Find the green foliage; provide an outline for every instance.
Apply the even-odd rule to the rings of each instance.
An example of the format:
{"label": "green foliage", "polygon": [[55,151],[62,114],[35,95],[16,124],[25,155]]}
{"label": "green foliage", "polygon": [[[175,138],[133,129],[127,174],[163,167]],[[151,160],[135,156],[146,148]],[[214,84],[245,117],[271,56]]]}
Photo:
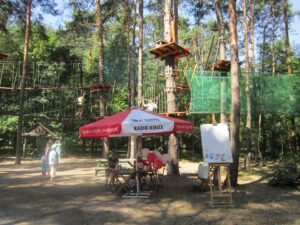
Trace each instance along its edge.
{"label": "green foliage", "polygon": [[271,179],[269,182],[270,185],[278,186],[292,186],[299,185],[300,183],[300,159],[299,155],[292,154],[288,154],[286,155],[282,155],[279,160],[279,165],[278,167],[273,174]]}
{"label": "green foliage", "polygon": [[11,132],[15,132],[17,130],[18,122],[18,116],[1,116],[0,121],[0,133]]}
{"label": "green foliage", "polygon": [[110,114],[114,114],[114,113],[123,111],[128,108],[127,97],[127,88],[125,87],[121,87],[121,86],[117,88],[115,93],[114,94],[112,101],[109,105],[110,113]]}
{"label": "green foliage", "polygon": [[200,125],[197,125],[195,122],[194,124],[194,128],[193,132],[188,133],[184,133],[176,136],[179,136],[180,146],[180,157],[186,159],[194,161],[197,161],[198,159],[198,162],[203,158],[202,153],[200,134]]}
{"label": "green foliage", "polygon": [[0,148],[2,149],[7,147],[10,143],[11,140],[12,142],[12,137],[13,137],[17,130],[18,124],[18,116],[9,116],[3,115],[5,116],[0,116]]}
{"label": "green foliage", "polygon": [[31,27],[31,44],[30,46],[31,52],[30,54],[35,58],[32,58],[36,61],[42,61],[46,60],[49,55],[48,41],[48,37],[46,33],[46,28],[38,23],[34,23]]}

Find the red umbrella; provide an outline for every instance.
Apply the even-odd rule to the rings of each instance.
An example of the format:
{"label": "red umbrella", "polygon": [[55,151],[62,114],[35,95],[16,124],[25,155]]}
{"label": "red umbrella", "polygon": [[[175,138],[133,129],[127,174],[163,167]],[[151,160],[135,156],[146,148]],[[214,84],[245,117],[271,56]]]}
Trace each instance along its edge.
{"label": "red umbrella", "polygon": [[167,134],[179,132],[190,132],[193,130],[193,126],[191,122],[175,118],[163,116],[159,114],[151,112],[136,108],[132,108],[116,114],[95,122],[80,127],[80,138],[99,138],[115,136],[139,136],[144,135],[163,134]]}
{"label": "red umbrella", "polygon": [[[193,126],[191,122],[190,122],[175,118],[163,116],[159,114],[151,112],[136,108],[132,108],[124,111],[87,125],[80,127],[80,138],[101,138],[106,137],[129,136],[139,136],[144,135],[163,134],[167,134],[179,132],[189,132],[193,130]],[[139,181],[138,176],[136,176],[137,188],[137,192],[135,197],[141,197],[139,187]]]}

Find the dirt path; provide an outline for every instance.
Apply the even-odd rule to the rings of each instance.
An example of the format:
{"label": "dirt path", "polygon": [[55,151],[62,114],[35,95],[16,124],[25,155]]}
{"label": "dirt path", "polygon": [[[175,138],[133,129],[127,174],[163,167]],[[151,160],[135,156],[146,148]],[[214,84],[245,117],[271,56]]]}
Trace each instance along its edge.
{"label": "dirt path", "polygon": [[95,159],[84,159],[69,158],[63,159],[57,173],[58,177],[54,183],[40,176],[40,162],[36,160],[29,160],[23,161],[21,166],[15,166],[12,158],[0,161],[0,224],[112,224],[194,224],[245,224],[300,224],[300,191],[293,189],[274,188],[267,185],[257,177],[242,177],[241,185],[234,190],[234,207],[211,208],[208,203],[208,192],[193,192],[193,185],[199,181],[192,177],[183,175],[187,173],[194,173],[197,169],[197,164],[184,162],[180,164],[182,177],[166,176],[162,179],[164,184],[159,193],[146,200],[136,199],[124,199],[112,193],[104,184],[104,178],[94,176]]}

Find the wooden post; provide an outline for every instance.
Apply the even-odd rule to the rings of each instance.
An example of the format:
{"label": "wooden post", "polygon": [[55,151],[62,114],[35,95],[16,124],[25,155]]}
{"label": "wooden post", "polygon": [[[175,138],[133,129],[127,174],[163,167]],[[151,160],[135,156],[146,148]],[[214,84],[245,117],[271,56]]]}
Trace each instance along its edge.
{"label": "wooden post", "polygon": [[25,137],[23,145],[23,158],[27,157],[26,156],[26,152],[27,142],[27,138]]}

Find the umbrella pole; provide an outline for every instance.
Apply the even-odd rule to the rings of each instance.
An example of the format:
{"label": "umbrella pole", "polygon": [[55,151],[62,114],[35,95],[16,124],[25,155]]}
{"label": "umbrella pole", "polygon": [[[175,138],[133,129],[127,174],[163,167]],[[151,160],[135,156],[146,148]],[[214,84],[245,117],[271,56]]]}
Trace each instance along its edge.
{"label": "umbrella pole", "polygon": [[149,198],[151,194],[149,193],[145,193],[140,191],[140,182],[138,172],[138,148],[137,141],[140,136],[132,136],[132,139],[133,137],[136,144],[135,151],[134,151],[136,155],[135,158],[135,169],[136,177],[135,175],[136,183],[136,191],[135,195],[127,194],[123,195],[123,198],[140,198],[142,199]]}
{"label": "umbrella pole", "polygon": [[136,169],[135,167],[136,175],[136,195],[139,196],[140,194],[140,185],[138,177],[138,151],[137,140],[137,136],[134,136],[135,146],[136,161],[135,165]]}
{"label": "umbrella pole", "polygon": [[137,163],[137,155],[136,157],[136,195],[139,196],[140,192],[140,187],[138,175],[137,168],[138,170]]}

